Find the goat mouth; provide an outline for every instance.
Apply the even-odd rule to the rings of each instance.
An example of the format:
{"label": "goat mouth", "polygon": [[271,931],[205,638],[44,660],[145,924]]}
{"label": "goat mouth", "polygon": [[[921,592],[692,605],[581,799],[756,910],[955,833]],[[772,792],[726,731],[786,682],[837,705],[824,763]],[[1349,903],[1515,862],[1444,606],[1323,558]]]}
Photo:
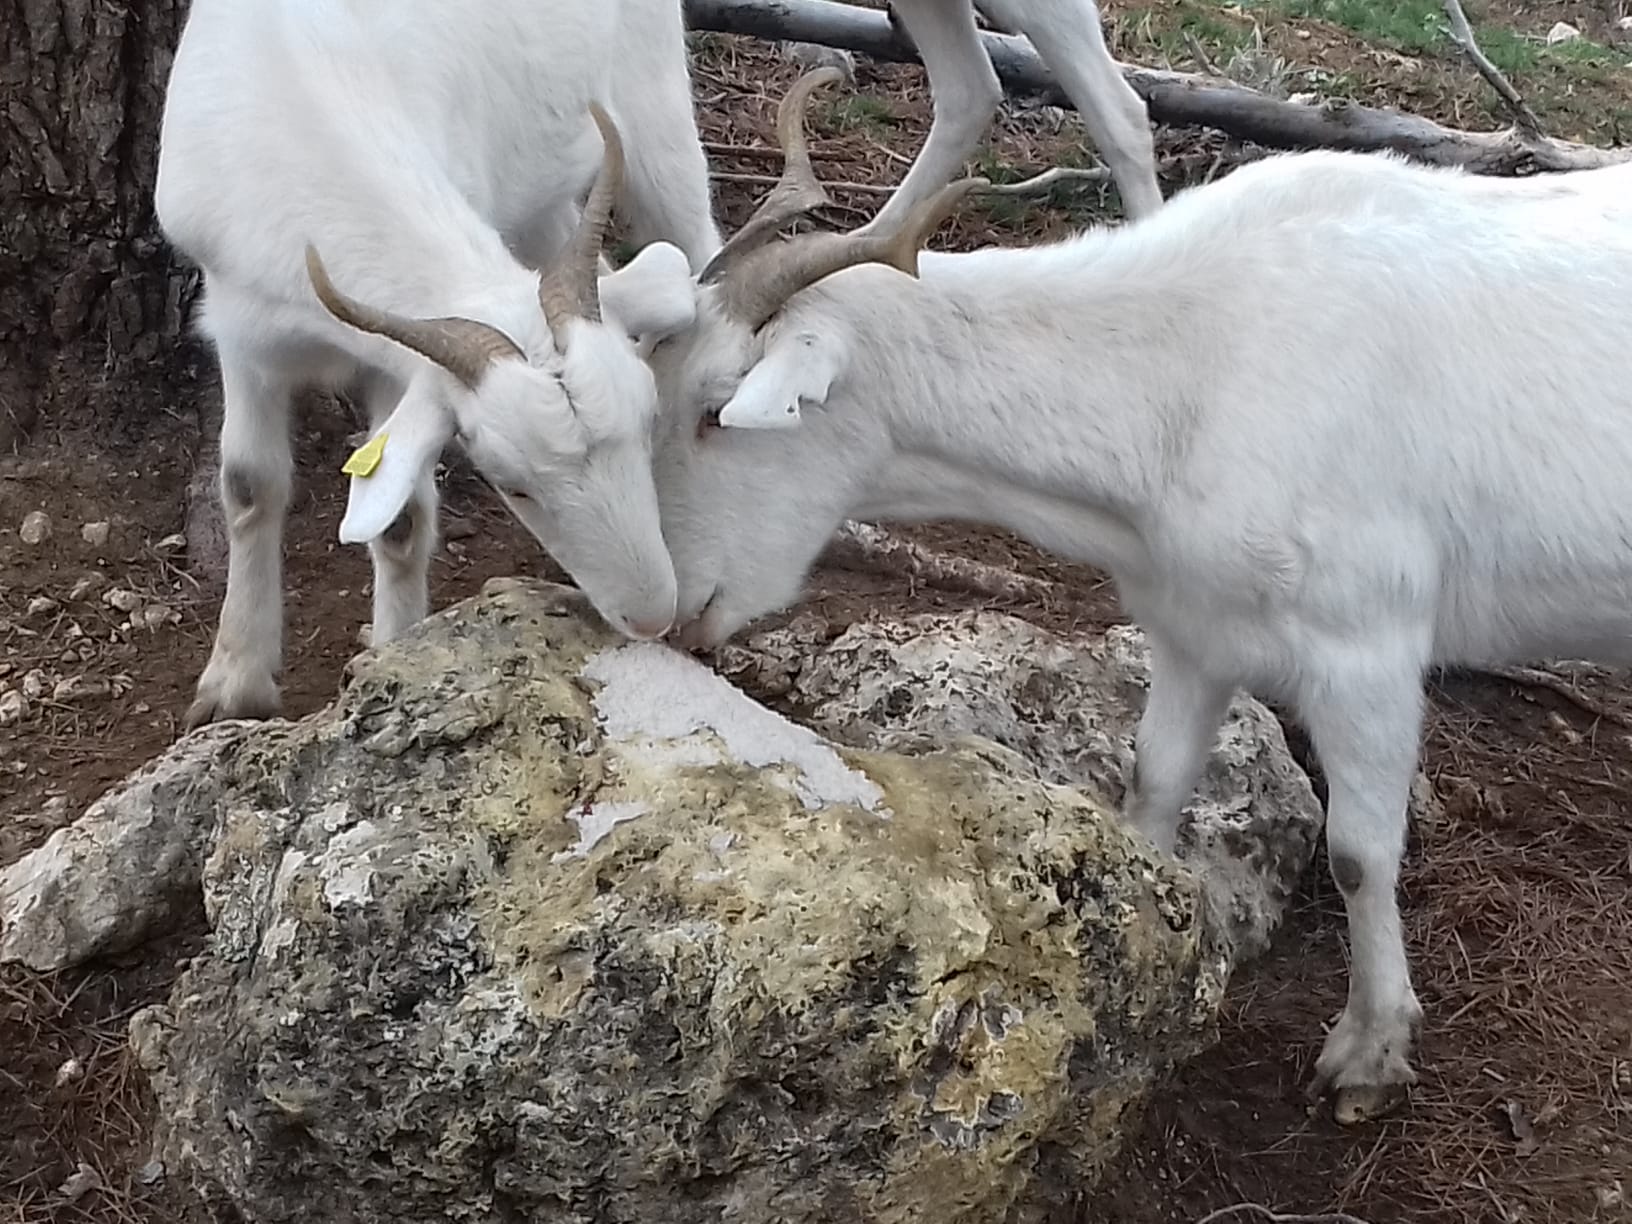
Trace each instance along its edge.
{"label": "goat mouth", "polygon": [[699,608],[696,614],[683,623],[678,623],[669,636],[674,645],[683,650],[696,654],[708,653],[717,648],[716,633],[709,614],[714,609],[720,593],[718,585]]}

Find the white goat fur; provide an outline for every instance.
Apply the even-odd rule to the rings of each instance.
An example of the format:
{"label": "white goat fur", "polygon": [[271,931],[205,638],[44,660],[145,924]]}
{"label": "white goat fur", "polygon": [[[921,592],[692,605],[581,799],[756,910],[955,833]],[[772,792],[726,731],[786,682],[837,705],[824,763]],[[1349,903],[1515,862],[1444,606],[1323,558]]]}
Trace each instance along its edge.
{"label": "white goat fur", "polygon": [[[293,471],[287,425],[292,394],[304,385],[349,386],[363,395],[373,426],[390,434],[379,471],[353,482],[342,541],[370,541],[374,570],[373,640],[387,641],[427,612],[427,569],[436,534],[435,461],[454,436],[529,529],[571,571],[612,622],[633,633],[661,632],[672,615],[674,591],[649,486],[652,379],[620,328],[575,320],[565,352],[558,352],[539,304],[539,278],[570,238],[603,148],[588,107],[599,102],[620,129],[628,158],[620,204],[638,242],[667,239],[682,250],[678,271],[700,267],[720,247],[690,95],[679,0],[264,0],[194,0],[172,69],[161,138],[155,204],[170,241],[205,270],[201,326],[219,352],[225,396],[220,488],[230,533],[229,579],[216,643],[188,721],[275,713],[282,641],[281,536]],[[339,287],[370,305],[421,319],[457,315],[499,328],[527,357],[499,363],[474,392],[413,351],[341,324],[318,304],[303,261],[306,243],[314,243]]]}
{"label": "white goat fur", "polygon": [[933,113],[930,133],[904,180],[867,229],[888,229],[954,176],[988,128],[1002,97],[1000,82],[981,41],[976,22],[976,10],[1003,31],[1024,34],[1071,101],[1116,182],[1127,216],[1138,218],[1155,212],[1162,202],[1155,171],[1152,135],[1144,102],[1124,78],[1105,41],[1100,12],[1094,0],[891,0],[891,10],[918,50],[931,85]]}
{"label": "white goat fur", "polygon": [[[1490,180],[1378,156],[1320,152],[1272,157],[1173,198],[1151,218],[1041,248],[923,255],[918,280],[875,264],[843,270],[797,295],[756,336],[722,310],[715,286],[694,287],[691,308],[641,320],[664,407],[654,464],[686,645],[713,646],[756,616],[792,602],[810,565],[842,520],[960,518],[1005,526],[1042,547],[1109,569],[1126,611],[1147,631],[1154,666],[1129,799],[1129,819],[1166,849],[1236,686],[1288,703],[1307,725],[1330,782],[1327,839],[1353,942],[1349,1001],[1318,1062],[1319,1082],[1357,1100],[1411,1081],[1410,1046],[1418,1017],[1394,896],[1421,725],[1423,677],[1429,666],[1558,656],[1632,659],[1632,166],[1518,180]],[[603,294],[651,300],[674,266],[647,253],[603,283]],[[733,423],[792,426],[782,433],[730,427]]]}

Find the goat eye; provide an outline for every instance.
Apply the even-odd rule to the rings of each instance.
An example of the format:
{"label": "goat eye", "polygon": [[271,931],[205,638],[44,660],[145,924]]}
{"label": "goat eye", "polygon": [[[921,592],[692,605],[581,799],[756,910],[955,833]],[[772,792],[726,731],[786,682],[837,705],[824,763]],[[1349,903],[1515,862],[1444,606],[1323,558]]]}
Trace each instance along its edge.
{"label": "goat eye", "polygon": [[529,501],[531,500],[528,494],[520,490],[512,489],[506,491],[506,495],[513,500],[522,501]]}

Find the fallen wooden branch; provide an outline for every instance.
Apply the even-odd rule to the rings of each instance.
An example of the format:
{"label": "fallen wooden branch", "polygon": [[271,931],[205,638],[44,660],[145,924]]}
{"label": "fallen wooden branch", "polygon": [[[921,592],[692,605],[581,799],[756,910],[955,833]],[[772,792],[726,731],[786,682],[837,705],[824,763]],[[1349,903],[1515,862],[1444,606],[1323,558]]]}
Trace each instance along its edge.
{"label": "fallen wooden branch", "polygon": [[1212,1212],[1200,1220],[1196,1224],[1223,1224],[1227,1221],[1241,1221],[1245,1224],[1255,1220],[1260,1224],[1368,1224],[1363,1219],[1344,1212],[1317,1214],[1289,1214],[1276,1212],[1260,1204],[1252,1203],[1241,1203]]}
{"label": "fallen wooden branch", "polygon": [[[1098,187],[1112,183],[1110,172],[1103,168],[1054,167],[1037,175],[1017,182],[1000,184],[991,183],[975,188],[972,194],[994,196],[1021,197],[1046,194],[1058,186]],[[894,193],[894,186],[848,181],[824,180],[822,186],[830,192],[847,192],[886,196]],[[747,172],[713,171],[709,177],[720,182],[772,187],[779,181],[776,176]]]}
{"label": "fallen wooden branch", "polygon": [[[1632,160],[1632,150],[1607,149],[1554,139],[1516,127],[1497,132],[1474,132],[1444,127],[1424,117],[1333,100],[1311,105],[1276,99],[1229,81],[1192,74],[1123,65],[1124,75],[1145,100],[1152,120],[1167,125],[1212,127],[1244,140],[1279,149],[1331,148],[1368,151],[1391,149],[1428,163],[1461,166],[1484,175],[1581,169]],[[755,36],[771,40],[817,43],[896,62],[919,62],[915,50],[896,35],[886,12],[827,0],[685,0],[687,23],[694,29]],[[1040,96],[1048,103],[1068,108],[1072,105],[1024,39],[983,31],[981,37],[1004,87],[1014,93]]]}
{"label": "fallen wooden branch", "polygon": [[1449,35],[1477,70],[1492,87],[1513,116],[1517,127],[1532,138],[1545,139],[1539,120],[1511,83],[1489,59],[1478,45],[1470,24],[1459,0],[1441,0],[1449,22]]}
{"label": "fallen wooden branch", "polygon": [[839,569],[901,577],[936,588],[984,596],[995,600],[1043,603],[1057,602],[1063,593],[1059,585],[1048,580],[1031,577],[1015,571],[923,547],[874,525],[848,521],[843,525],[821,558],[824,563]]}
{"label": "fallen wooden branch", "polygon": [[1632,729],[1632,719],[1611,709],[1579,690],[1571,680],[1552,671],[1533,667],[1505,666],[1486,666],[1472,669],[1472,674],[1499,679],[1518,686],[1544,689],[1562,698],[1594,718],[1625,728]]}

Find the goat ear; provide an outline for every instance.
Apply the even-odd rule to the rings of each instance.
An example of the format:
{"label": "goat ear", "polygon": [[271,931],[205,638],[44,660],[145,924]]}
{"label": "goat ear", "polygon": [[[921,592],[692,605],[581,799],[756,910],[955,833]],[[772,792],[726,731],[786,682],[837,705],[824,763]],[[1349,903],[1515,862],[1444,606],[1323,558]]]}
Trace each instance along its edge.
{"label": "goat ear", "polygon": [[347,508],[339,530],[340,541],[348,544],[369,542],[379,537],[405,509],[419,481],[433,468],[443,449],[455,433],[454,415],[423,388],[412,386],[394,411],[364,445],[354,452],[344,469],[351,477]]}
{"label": "goat ear", "polygon": [[624,267],[601,278],[599,284],[603,316],[614,322],[637,342],[657,342],[690,326],[696,318],[696,288],[688,261],[680,248],[666,242],[656,242],[646,246]]}
{"label": "goat ear", "polygon": [[761,429],[794,428],[800,423],[800,402],[824,403],[832,383],[844,366],[844,350],[837,340],[805,331],[775,338],[763,356],[747,373],[731,399],[720,409],[719,424],[724,428]]}

